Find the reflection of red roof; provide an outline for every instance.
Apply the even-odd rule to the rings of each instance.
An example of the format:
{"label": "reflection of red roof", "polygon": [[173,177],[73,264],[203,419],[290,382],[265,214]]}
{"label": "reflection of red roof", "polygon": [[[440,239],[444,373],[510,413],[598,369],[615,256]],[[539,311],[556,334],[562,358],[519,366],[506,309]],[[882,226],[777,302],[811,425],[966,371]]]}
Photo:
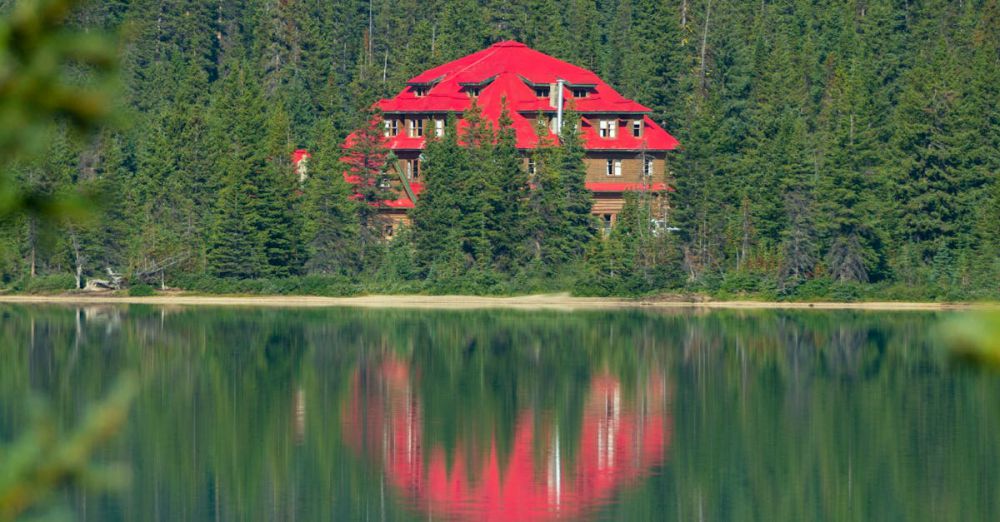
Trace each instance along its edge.
{"label": "reflection of red roof", "polygon": [[[645,128],[641,139],[633,138],[628,129],[620,129],[616,139],[599,138],[592,130],[587,131],[588,121],[584,121],[585,148],[597,150],[637,150],[643,148],[652,151],[674,150],[679,142],[647,116],[651,109],[621,95],[592,72],[534,50],[519,42],[505,41],[462,58],[430,69],[411,79],[408,86],[392,99],[382,100],[376,104],[383,112],[391,114],[432,113],[462,113],[470,107],[472,100],[466,90],[474,83],[480,90],[477,100],[485,118],[496,123],[501,112],[501,100],[506,97],[517,136],[517,146],[522,149],[535,148],[538,140],[533,126],[528,118],[540,112],[551,114],[557,110],[547,97],[539,98],[533,87],[553,84],[560,78],[569,85],[563,90],[566,106],[586,116],[605,114],[629,118],[643,117]],[[424,138],[409,138],[401,127],[399,135],[389,139],[391,149],[423,149]],[[574,99],[572,87],[586,88],[587,96]],[[417,89],[426,90],[426,95],[417,96]]]}
{"label": "reflection of red roof", "polygon": [[[399,493],[436,518],[465,520],[534,521],[577,518],[607,501],[618,489],[643,477],[652,467],[662,463],[670,442],[671,426],[668,393],[662,376],[651,378],[648,384],[626,394],[621,382],[608,374],[593,377],[578,433],[559,433],[560,426],[548,412],[521,411],[516,417],[510,454],[503,458],[498,451],[495,432],[489,441],[456,440],[450,457],[442,445],[425,446],[424,427],[436,425],[435,419],[425,419],[418,387],[411,383],[411,375],[407,363],[391,356],[375,368],[361,370],[352,377],[350,398],[344,414],[345,441],[355,450],[378,461]],[[577,441],[575,453],[559,447],[567,435]]]}

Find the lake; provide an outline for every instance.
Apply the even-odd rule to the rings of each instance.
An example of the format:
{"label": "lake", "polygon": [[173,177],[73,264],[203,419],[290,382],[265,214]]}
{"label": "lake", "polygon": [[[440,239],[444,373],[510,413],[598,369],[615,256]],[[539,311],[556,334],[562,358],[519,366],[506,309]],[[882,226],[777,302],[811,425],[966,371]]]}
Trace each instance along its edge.
{"label": "lake", "polygon": [[104,396],[123,372],[134,372],[142,384],[124,430],[95,457],[100,462],[123,462],[132,470],[131,486],[118,492],[66,491],[53,500],[81,520],[203,521],[212,520],[777,520],[996,520],[1000,511],[1000,379],[990,373],[949,364],[936,339],[946,312],[780,311],[467,311],[99,306],[74,307],[0,305],[0,440],[10,442],[30,424],[32,397],[44,399],[63,428],[77,424],[87,406]]}

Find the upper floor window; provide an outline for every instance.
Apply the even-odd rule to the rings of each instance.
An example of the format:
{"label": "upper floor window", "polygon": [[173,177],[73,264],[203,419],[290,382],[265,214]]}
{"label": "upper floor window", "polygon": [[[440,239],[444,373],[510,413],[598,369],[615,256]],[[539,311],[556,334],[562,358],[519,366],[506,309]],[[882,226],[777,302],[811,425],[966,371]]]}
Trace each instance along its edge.
{"label": "upper floor window", "polygon": [[445,120],[439,118],[434,120],[434,124],[435,126],[434,131],[436,137],[443,137],[445,128]]}
{"label": "upper floor window", "polygon": [[420,97],[426,96],[428,94],[429,88],[425,87],[414,87],[413,86],[412,91],[415,95],[415,96]]}
{"label": "upper floor window", "polygon": [[536,86],[534,89],[536,97],[543,98],[548,98],[550,95],[550,86]]}
{"label": "upper floor window", "polygon": [[385,129],[384,133],[386,137],[390,137],[397,136],[399,128],[397,119],[386,119],[384,122]]}
{"label": "upper floor window", "polygon": [[642,120],[633,120],[631,125],[633,137],[641,137],[642,133]]}
{"label": "upper floor window", "polygon": [[409,137],[419,137],[423,136],[423,119],[414,118],[409,120]]}
{"label": "upper floor window", "polygon": [[605,138],[617,138],[617,128],[618,124],[617,120],[601,120],[599,126],[599,133],[600,137]]}
{"label": "upper floor window", "polygon": [[620,159],[608,159],[606,165],[606,176],[621,177],[622,175],[622,163]]}
{"label": "upper floor window", "polygon": [[650,157],[645,157],[643,163],[643,176],[652,176],[654,173],[654,158]]}
{"label": "upper floor window", "polygon": [[470,98],[475,98],[479,96],[481,91],[482,90],[478,87],[467,87],[466,90]]}
{"label": "upper floor window", "polygon": [[572,88],[572,94],[574,98],[584,98],[589,96],[590,90],[585,88]]}

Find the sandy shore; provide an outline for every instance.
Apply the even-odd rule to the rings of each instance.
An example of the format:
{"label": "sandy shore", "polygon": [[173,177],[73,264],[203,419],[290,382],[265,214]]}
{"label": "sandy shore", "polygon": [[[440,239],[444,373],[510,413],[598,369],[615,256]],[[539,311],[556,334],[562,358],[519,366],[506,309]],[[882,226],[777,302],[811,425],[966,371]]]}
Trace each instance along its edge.
{"label": "sandy shore", "polygon": [[640,308],[649,309],[785,309],[919,311],[988,309],[1000,310],[1000,304],[907,302],[864,302],[846,303],[824,302],[696,301],[675,300],[573,297],[565,294],[548,294],[510,297],[449,296],[391,295],[348,297],[281,296],[196,296],[178,295],[143,297],[123,297],[108,295],[70,295],[48,296],[0,295],[0,303],[25,304],[56,304],[77,305],[100,304],[139,304],[181,306],[254,306],[277,307],[343,307],[445,309],[449,310],[497,308],[528,309],[587,310]]}

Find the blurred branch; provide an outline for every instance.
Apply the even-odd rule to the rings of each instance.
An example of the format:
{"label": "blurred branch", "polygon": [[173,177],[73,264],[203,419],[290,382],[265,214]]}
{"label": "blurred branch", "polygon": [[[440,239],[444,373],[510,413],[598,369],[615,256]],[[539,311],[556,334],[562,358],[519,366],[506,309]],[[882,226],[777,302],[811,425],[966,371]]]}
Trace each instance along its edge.
{"label": "blurred branch", "polygon": [[0,449],[0,520],[11,520],[45,500],[55,490],[70,483],[94,489],[116,489],[124,486],[128,478],[128,470],[120,465],[97,467],[90,463],[91,456],[98,447],[119,432],[127,417],[129,407],[138,389],[137,379],[131,375],[123,375],[110,393],[99,405],[90,408],[80,426],[66,437],[61,439],[57,437],[54,419],[42,406],[32,428],[9,447]]}
{"label": "blurred branch", "polygon": [[984,314],[964,315],[950,321],[944,325],[943,333],[950,351],[951,357],[979,366],[984,366],[1000,371],[1000,313]]}
{"label": "blurred branch", "polygon": [[[79,132],[91,132],[108,121],[113,112],[111,95],[116,65],[116,47],[108,36],[79,32],[64,26],[65,20],[80,0],[22,0],[13,7],[9,16],[0,19],[0,214],[27,210],[49,215],[58,214],[62,207],[49,196],[29,193],[16,186],[9,169],[14,162],[35,157],[44,151],[54,124],[62,120]],[[74,68],[85,71],[84,80],[70,80],[69,70]]]}

